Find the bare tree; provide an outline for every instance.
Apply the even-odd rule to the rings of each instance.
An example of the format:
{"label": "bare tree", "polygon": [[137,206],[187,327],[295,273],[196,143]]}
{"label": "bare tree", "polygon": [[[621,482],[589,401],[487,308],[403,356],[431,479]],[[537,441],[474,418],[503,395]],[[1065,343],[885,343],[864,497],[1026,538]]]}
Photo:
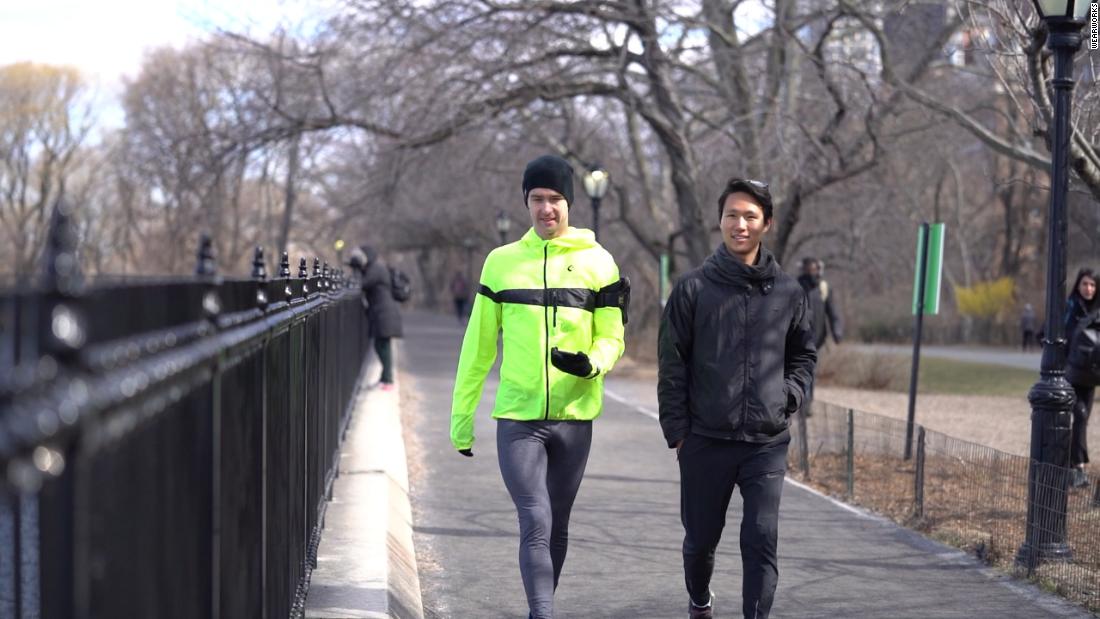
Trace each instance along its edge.
{"label": "bare tree", "polygon": [[0,108],[6,110],[0,121],[0,233],[4,238],[0,252],[0,272],[12,269],[17,280],[30,273],[43,243],[51,207],[65,192],[80,151],[92,124],[91,99],[84,81],[75,68],[20,63],[0,68]]}
{"label": "bare tree", "polygon": [[[965,47],[987,59],[987,64],[975,73],[973,65],[959,69],[970,74],[979,89],[996,89],[1011,106],[1010,110],[987,121],[965,104],[930,92],[894,70],[896,61],[889,53],[884,32],[871,14],[858,13],[861,22],[878,40],[885,78],[911,99],[943,115],[970,132],[994,151],[1042,170],[1049,170],[1049,157],[1037,150],[1036,137],[1049,140],[1052,111],[1050,87],[1052,54],[1045,46],[1048,32],[1031,3],[1008,0],[985,0],[981,2],[960,1],[954,4],[953,24],[966,35]],[[1096,200],[1100,200],[1100,95],[1095,88],[1077,88],[1075,94],[1073,128],[1070,143],[1070,164],[1076,178]],[[1076,70],[1090,82],[1094,82],[1099,72],[1095,57],[1083,49]]]}

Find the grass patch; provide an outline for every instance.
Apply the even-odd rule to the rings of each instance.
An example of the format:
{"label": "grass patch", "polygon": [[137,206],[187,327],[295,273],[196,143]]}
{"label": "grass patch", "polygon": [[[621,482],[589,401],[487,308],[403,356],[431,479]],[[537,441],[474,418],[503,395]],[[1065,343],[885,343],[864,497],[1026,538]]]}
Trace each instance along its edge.
{"label": "grass patch", "polygon": [[[923,393],[993,396],[1024,397],[1039,378],[1038,372],[1018,368],[954,360],[930,358],[921,358],[919,370],[919,389]],[[909,371],[909,363],[905,363],[906,370]]]}
{"label": "grass patch", "polygon": [[[944,359],[921,356],[919,393],[932,394],[1024,397],[1039,377],[1038,372],[999,365]],[[818,362],[817,377],[819,384],[862,389],[907,392],[910,373],[910,356],[863,351],[845,347],[830,347],[825,350]]]}

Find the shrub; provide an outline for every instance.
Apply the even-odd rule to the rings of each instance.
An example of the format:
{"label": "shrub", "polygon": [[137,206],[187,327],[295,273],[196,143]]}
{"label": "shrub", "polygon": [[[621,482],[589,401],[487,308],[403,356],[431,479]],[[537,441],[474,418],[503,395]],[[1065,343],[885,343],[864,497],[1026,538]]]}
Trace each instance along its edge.
{"label": "shrub", "polygon": [[984,321],[994,322],[1003,317],[1005,312],[1014,307],[1015,287],[1015,281],[1009,277],[1003,277],[996,280],[985,282],[979,282],[971,286],[954,286],[957,308],[960,314]]}
{"label": "shrub", "polygon": [[816,369],[816,379],[818,384],[872,390],[887,390],[904,391],[907,385],[909,365],[905,358],[895,355],[862,351],[846,346],[830,346],[821,351]]}

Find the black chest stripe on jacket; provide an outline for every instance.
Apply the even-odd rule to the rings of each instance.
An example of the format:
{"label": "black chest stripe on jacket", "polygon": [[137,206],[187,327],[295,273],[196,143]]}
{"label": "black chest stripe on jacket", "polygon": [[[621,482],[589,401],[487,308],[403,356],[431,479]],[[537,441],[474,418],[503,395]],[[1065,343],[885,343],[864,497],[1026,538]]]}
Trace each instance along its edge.
{"label": "black chest stripe on jacket", "polygon": [[591,312],[597,308],[597,292],[586,288],[513,289],[508,289],[498,292],[494,292],[485,285],[480,285],[478,292],[497,303],[507,303],[539,306],[568,307],[576,308]]}

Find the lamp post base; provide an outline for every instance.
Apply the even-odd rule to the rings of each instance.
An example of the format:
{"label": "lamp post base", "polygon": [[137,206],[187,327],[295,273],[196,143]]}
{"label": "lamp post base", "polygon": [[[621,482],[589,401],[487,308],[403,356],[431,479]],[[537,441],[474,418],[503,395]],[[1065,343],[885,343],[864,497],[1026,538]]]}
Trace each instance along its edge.
{"label": "lamp post base", "polygon": [[1043,563],[1070,561],[1072,554],[1067,542],[1067,518],[1070,475],[1072,471],[1069,467],[1069,449],[1074,391],[1057,368],[1064,366],[1064,341],[1060,338],[1044,342],[1043,372],[1040,381],[1033,386],[1028,395],[1032,408],[1031,462],[1028,473],[1028,509],[1024,542],[1016,555],[1016,563],[1027,568],[1029,573]]}
{"label": "lamp post base", "polygon": [[1065,563],[1072,561],[1072,551],[1065,542],[1050,542],[1038,544],[1033,554],[1031,545],[1025,541],[1018,550],[1015,559],[1015,565],[1033,570],[1043,563]]}

